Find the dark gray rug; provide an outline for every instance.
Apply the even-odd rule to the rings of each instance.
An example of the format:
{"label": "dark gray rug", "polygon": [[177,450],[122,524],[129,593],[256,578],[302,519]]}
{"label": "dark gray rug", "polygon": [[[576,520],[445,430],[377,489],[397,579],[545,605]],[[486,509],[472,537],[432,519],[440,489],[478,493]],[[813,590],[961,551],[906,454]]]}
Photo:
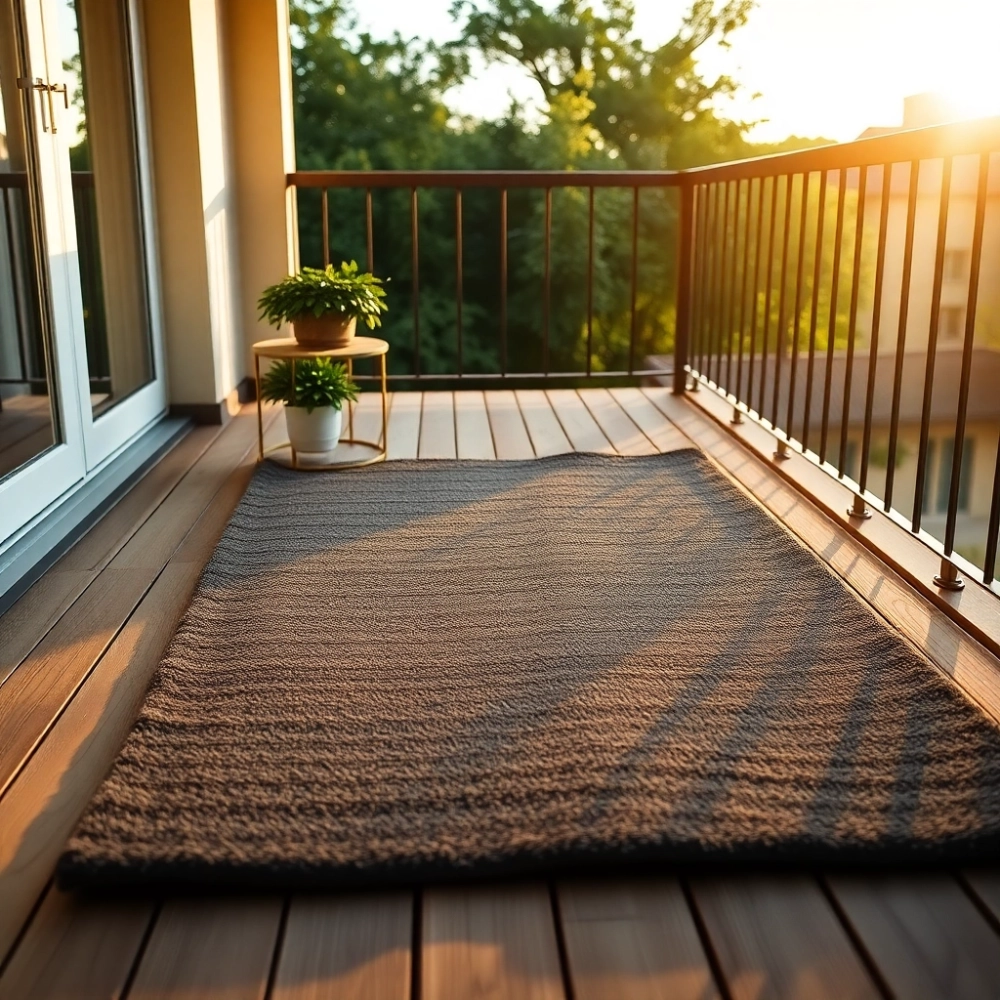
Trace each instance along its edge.
{"label": "dark gray rug", "polygon": [[1000,731],[767,515],[692,451],[645,459],[569,456],[519,463],[399,463],[346,475],[304,475],[268,466],[260,468],[217,548],[118,760],[69,844],[58,869],[66,887],[169,882],[318,885],[495,874],[644,860],[815,863],[997,857],[1000,844]]}

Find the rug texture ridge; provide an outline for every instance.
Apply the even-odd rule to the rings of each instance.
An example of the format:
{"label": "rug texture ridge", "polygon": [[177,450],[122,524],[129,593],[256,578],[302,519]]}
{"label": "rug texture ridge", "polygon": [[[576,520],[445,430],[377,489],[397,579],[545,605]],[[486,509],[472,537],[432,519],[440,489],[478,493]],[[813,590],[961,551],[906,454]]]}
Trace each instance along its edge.
{"label": "rug texture ridge", "polygon": [[286,887],[355,885],[555,870],[640,861],[803,864],[967,861],[1000,857],[1000,730],[767,514],[692,450],[647,458],[568,455],[527,462],[403,462],[345,475],[302,475],[266,464],[259,468],[218,545],[160,666],[134,729],[59,860],[59,883],[68,888],[191,883]]}

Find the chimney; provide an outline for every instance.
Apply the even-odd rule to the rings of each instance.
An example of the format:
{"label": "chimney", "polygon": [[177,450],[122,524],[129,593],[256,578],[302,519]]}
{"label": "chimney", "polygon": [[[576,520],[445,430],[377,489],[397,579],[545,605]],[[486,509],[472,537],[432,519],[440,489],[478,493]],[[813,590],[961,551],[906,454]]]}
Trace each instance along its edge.
{"label": "chimney", "polygon": [[950,100],[942,94],[935,92],[928,92],[904,97],[903,129],[920,128],[937,125],[956,120],[961,117]]}

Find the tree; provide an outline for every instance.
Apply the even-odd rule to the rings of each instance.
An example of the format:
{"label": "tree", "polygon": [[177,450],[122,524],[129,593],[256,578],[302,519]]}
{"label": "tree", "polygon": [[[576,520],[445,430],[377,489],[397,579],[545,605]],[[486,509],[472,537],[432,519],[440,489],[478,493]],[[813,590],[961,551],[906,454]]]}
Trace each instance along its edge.
{"label": "tree", "polygon": [[731,33],[746,22],[754,0],[726,0],[718,10],[714,0],[695,0],[675,36],[663,45],[650,49],[635,35],[635,0],[607,0],[602,13],[582,0],[562,0],[550,11],[535,0],[454,0],[452,16],[464,21],[459,48],[474,47],[489,60],[520,63],[538,86],[548,107],[567,94],[588,97],[594,104],[588,122],[599,134],[603,142],[634,169],[677,168],[707,162],[740,142],[747,125],[720,118],[713,104],[716,98],[732,94],[738,85],[726,75],[707,82],[697,71],[696,53],[712,39],[725,46]]}
{"label": "tree", "polygon": [[[456,0],[452,12],[461,23],[461,38],[444,46],[395,34],[385,41],[359,31],[345,0],[295,0],[292,11],[298,169],[381,169],[618,170],[692,166],[766,151],[745,141],[746,124],[719,117],[714,103],[736,88],[728,77],[706,82],[697,72],[696,53],[713,39],[722,44],[747,19],[752,0],[696,0],[672,41],[652,49],[635,37],[633,0],[609,0],[599,14],[579,0],[563,0],[551,11],[532,0]],[[391,311],[384,326],[396,371],[411,370],[418,360],[423,374],[457,371],[460,357],[465,372],[496,372],[504,350],[510,372],[541,370],[544,358],[545,197],[542,191],[514,188],[508,192],[507,330],[501,330],[499,191],[467,189],[463,194],[462,316],[458,329],[455,192],[423,188],[418,193],[419,292],[413,290],[410,190],[372,191],[374,268],[390,279]],[[547,354],[550,370],[623,370],[630,360],[673,349],[677,193],[644,189],[639,196],[634,320],[631,289],[633,193],[630,189],[598,189],[594,196],[594,265],[592,283],[588,265],[589,193],[581,187],[552,191]],[[449,90],[465,77],[473,50],[490,59],[515,60],[538,84],[543,101],[539,116],[514,103],[495,121],[464,117],[449,106]],[[329,190],[329,258],[367,260],[365,192]],[[319,191],[299,191],[301,262],[320,265],[324,259]],[[591,352],[588,358],[588,285],[592,287]],[[412,302],[418,304],[419,360]]]}

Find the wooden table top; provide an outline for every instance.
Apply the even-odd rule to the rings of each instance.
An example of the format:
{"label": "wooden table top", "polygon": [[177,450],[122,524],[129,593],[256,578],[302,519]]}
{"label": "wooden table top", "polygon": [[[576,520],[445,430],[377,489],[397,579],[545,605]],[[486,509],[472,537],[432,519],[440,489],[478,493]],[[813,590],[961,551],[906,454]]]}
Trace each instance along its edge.
{"label": "wooden table top", "polygon": [[302,346],[293,338],[277,338],[253,343],[254,355],[271,358],[295,358],[308,359],[324,357],[329,358],[357,358],[372,357],[387,354],[389,349],[388,342],[378,338],[363,336],[355,336],[348,345],[343,347],[319,350],[310,349]]}

